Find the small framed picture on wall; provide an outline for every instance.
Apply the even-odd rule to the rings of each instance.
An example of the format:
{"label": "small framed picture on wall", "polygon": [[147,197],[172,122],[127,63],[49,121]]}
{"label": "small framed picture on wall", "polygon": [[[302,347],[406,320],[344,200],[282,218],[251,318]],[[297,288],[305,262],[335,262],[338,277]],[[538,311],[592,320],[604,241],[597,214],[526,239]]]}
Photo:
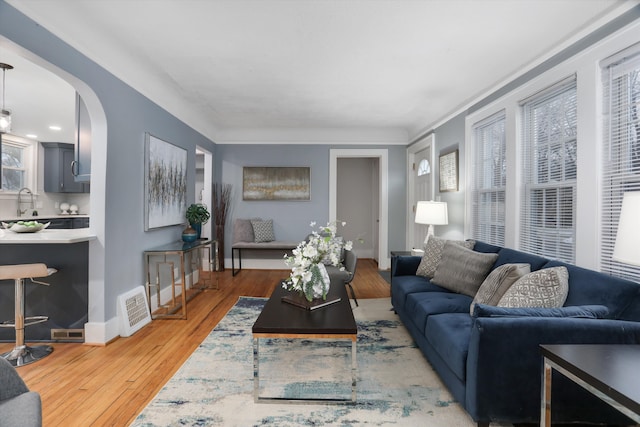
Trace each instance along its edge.
{"label": "small framed picture on wall", "polygon": [[454,149],[456,150],[440,155],[439,158],[439,192],[453,192],[458,191],[458,149]]}

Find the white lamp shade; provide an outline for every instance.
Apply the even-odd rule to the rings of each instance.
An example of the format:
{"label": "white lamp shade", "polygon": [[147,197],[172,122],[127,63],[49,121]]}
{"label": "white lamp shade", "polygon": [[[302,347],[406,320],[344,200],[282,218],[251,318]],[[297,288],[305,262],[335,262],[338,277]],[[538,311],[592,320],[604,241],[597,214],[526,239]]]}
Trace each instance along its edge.
{"label": "white lamp shade", "polygon": [[444,225],[448,224],[447,202],[423,201],[418,201],[416,209],[415,223],[421,224],[438,225]]}
{"label": "white lamp shade", "polygon": [[10,111],[6,110],[0,110],[0,132],[3,133],[7,133],[11,132],[11,124],[12,120]]}
{"label": "white lamp shade", "polygon": [[613,255],[613,259],[620,262],[633,265],[640,265],[640,251],[638,248],[638,243],[640,239],[640,191],[635,192],[626,192],[624,195]]}

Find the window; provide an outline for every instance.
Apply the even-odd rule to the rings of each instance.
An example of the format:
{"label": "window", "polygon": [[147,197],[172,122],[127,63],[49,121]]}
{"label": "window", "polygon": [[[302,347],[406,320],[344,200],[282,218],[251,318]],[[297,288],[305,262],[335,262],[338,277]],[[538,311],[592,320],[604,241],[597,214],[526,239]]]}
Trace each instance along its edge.
{"label": "window", "polygon": [[428,175],[431,171],[430,164],[428,160],[426,159],[422,159],[419,164],[417,174],[417,176],[421,176]]}
{"label": "window", "polygon": [[35,169],[32,165],[32,153],[35,143],[30,141],[3,134],[2,139],[2,192],[17,192],[23,187],[27,187],[36,180],[31,176]]}
{"label": "window", "polygon": [[575,203],[577,168],[577,99],[575,78],[571,78],[527,99],[523,104],[523,145],[522,149],[523,185],[520,236],[520,249],[549,258],[571,263],[575,263]]}
{"label": "window", "polygon": [[640,282],[640,268],[614,261],[612,258],[623,195],[626,191],[640,191],[640,119],[639,115],[640,103],[640,46],[636,45],[606,61],[602,72],[604,96],[604,127],[602,201],[601,246],[601,270],[607,273]]}
{"label": "window", "polygon": [[506,147],[505,128],[505,113],[502,112],[478,123],[473,128],[473,152],[471,200],[471,235],[475,239],[504,247],[505,233],[505,198],[506,176],[506,162],[505,151]]}

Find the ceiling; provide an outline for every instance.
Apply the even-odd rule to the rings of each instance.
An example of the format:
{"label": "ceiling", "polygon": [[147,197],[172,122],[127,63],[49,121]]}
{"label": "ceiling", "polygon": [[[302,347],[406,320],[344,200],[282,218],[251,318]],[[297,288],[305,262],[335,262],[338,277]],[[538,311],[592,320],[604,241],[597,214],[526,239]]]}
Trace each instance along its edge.
{"label": "ceiling", "polygon": [[[161,106],[208,137],[219,143],[263,142],[380,142],[405,144],[492,91],[614,17],[640,3],[634,0],[233,0],[5,0]],[[16,132],[41,125],[47,107],[52,115],[73,105],[73,90],[65,83],[49,81],[0,46],[0,62],[12,63],[17,68],[7,73],[6,106],[14,111]],[[49,85],[60,85],[65,95],[55,94]],[[23,96],[21,89],[37,93]]]}

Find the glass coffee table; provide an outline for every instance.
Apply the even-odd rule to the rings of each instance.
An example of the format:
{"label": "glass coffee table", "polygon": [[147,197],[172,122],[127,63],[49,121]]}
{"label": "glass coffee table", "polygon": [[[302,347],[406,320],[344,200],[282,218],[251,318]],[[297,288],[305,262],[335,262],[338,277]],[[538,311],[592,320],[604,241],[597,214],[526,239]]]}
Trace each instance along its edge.
{"label": "glass coffee table", "polygon": [[[324,403],[356,403],[357,364],[356,353],[357,327],[345,286],[332,286],[326,300],[341,298],[338,302],[313,310],[308,310],[282,301],[282,297],[291,293],[278,284],[252,328],[253,340],[254,372],[254,398],[255,402]],[[259,343],[260,339],[292,339],[311,340],[315,339],[330,340],[351,340],[351,398],[311,398],[289,397],[266,397],[260,396]]]}

